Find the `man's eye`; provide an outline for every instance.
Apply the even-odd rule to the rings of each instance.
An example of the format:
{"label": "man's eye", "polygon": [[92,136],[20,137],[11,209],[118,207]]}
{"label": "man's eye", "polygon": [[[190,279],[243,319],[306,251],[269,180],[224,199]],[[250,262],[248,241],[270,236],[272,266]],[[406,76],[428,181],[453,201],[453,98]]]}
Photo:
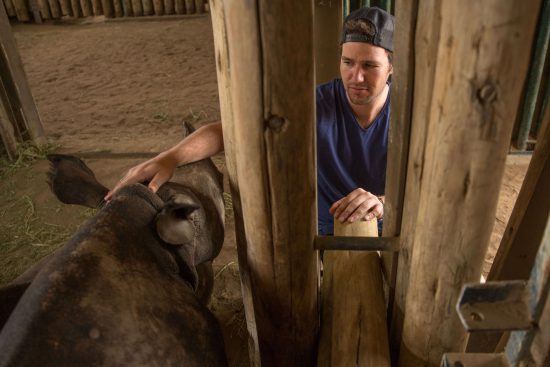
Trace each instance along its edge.
{"label": "man's eye", "polygon": [[346,65],[351,65],[351,62],[348,60],[343,60],[343,63]]}

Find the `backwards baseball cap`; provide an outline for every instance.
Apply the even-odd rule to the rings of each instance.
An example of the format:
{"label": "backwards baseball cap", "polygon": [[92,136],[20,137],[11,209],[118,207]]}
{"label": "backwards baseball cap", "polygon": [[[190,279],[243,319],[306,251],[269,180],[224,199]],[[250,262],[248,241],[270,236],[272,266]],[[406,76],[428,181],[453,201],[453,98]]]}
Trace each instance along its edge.
{"label": "backwards baseball cap", "polygon": [[[381,47],[393,53],[393,43],[394,17],[385,11],[377,7],[363,7],[354,11],[347,16],[344,22],[344,27],[341,40],[341,44],[348,42],[360,42],[369,43],[376,46]],[[365,22],[367,30],[358,31],[346,29],[346,24],[353,20],[359,20]]]}

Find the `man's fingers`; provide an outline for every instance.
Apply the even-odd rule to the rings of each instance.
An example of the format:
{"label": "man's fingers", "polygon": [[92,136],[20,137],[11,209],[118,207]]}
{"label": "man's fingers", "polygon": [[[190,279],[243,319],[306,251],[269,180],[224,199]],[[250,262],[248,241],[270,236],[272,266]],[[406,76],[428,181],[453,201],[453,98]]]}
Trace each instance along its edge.
{"label": "man's fingers", "polygon": [[165,171],[159,171],[153,178],[150,182],[148,186],[155,194],[157,192],[160,186],[161,186],[169,180],[171,175]]}
{"label": "man's fingers", "polygon": [[[353,205],[353,210],[349,211],[348,206],[366,192],[363,190],[358,189],[353,191],[341,200],[338,206],[334,211],[333,216],[342,222],[347,219],[350,213],[354,211],[357,205]],[[348,210],[345,214],[342,213]]]}
{"label": "man's fingers", "polygon": [[329,210],[329,213],[333,216],[335,211],[341,203],[345,198],[343,198],[333,203]]}

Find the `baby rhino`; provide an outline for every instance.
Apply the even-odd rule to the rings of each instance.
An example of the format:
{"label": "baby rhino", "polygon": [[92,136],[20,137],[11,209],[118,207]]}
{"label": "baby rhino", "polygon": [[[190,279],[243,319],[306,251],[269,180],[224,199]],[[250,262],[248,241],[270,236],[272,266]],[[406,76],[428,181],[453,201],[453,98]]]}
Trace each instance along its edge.
{"label": "baby rhino", "polygon": [[80,228],[66,245],[0,291],[0,366],[226,366],[226,360],[221,331],[217,321],[205,305],[212,290],[212,261],[219,253],[223,240],[223,208],[221,176],[209,159],[179,168],[171,182],[163,185],[155,195],[145,185],[135,184],[121,189],[108,204],[102,201],[108,189],[97,182],[92,171],[80,160],[71,156],[52,155],[50,178],[52,190],[62,202],[101,208],[97,215]]}

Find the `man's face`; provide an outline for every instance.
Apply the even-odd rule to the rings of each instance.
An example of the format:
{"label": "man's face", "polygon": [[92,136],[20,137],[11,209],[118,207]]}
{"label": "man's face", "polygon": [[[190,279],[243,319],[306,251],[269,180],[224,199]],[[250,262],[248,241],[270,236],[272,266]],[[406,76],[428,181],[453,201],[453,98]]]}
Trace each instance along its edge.
{"label": "man's face", "polygon": [[343,82],[348,98],[352,104],[359,105],[365,105],[370,103],[383,92],[385,86],[389,76],[392,72],[392,67],[388,59],[387,50],[367,43],[359,42],[347,42],[342,45],[342,52],[340,66],[340,71]]}

